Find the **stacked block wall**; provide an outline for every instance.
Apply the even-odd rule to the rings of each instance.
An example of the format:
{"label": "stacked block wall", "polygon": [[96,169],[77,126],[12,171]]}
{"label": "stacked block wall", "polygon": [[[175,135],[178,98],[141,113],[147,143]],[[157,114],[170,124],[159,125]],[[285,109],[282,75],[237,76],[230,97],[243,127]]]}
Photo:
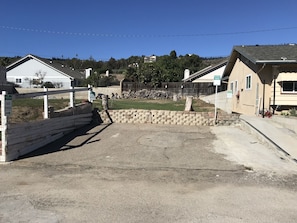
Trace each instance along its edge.
{"label": "stacked block wall", "polygon": [[[103,122],[107,123],[111,122],[118,123],[157,124],[172,125],[182,125],[205,126],[224,125],[228,125],[237,124],[239,121],[239,116],[234,114],[228,114],[224,112],[219,112],[217,116],[217,121],[215,124],[214,116],[214,112],[191,112],[175,111],[153,110],[141,110],[132,109],[128,110],[116,110],[100,111],[99,113]],[[111,119],[110,121],[109,116]]]}

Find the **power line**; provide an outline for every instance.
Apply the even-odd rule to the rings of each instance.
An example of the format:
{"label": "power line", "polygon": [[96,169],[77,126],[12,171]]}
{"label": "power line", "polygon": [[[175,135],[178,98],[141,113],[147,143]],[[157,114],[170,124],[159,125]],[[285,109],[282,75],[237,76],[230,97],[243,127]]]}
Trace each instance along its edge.
{"label": "power line", "polygon": [[216,36],[237,35],[247,34],[258,33],[270,32],[288,30],[297,29],[297,26],[293,27],[283,27],[279,28],[261,29],[257,30],[241,31],[231,32],[209,33],[187,34],[159,34],[155,35],[135,34],[109,34],[99,33],[79,32],[75,32],[59,31],[49,30],[33,29],[21,27],[3,26],[3,24],[0,28],[2,29],[19,31],[30,32],[41,33],[57,35],[76,36],[92,37],[119,38],[165,38],[186,37],[199,37]]}

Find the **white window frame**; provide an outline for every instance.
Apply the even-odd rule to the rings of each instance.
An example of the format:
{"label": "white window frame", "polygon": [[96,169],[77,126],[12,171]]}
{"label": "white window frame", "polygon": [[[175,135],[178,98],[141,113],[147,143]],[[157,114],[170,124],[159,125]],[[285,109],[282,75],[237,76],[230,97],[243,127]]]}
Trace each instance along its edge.
{"label": "white window frame", "polygon": [[22,78],[16,78],[15,81],[16,84],[21,84],[22,82]]}
{"label": "white window frame", "polygon": [[234,82],[232,82],[234,81],[230,82],[230,89],[232,92],[233,95],[234,91]]}
{"label": "white window frame", "polygon": [[236,81],[238,80],[234,81],[234,92],[237,93],[238,91],[238,81]]}
{"label": "white window frame", "polygon": [[[297,86],[297,81],[283,81],[282,86],[282,93],[290,93],[288,94],[292,93],[290,94],[294,93],[292,94],[297,94],[297,91],[294,90],[296,87],[297,89],[296,84]],[[284,91],[284,90],[283,86],[284,82],[293,82],[293,90],[291,91]]]}
{"label": "white window frame", "polygon": [[245,89],[248,90],[252,89],[252,75],[250,74],[251,75],[247,75],[245,79]]}

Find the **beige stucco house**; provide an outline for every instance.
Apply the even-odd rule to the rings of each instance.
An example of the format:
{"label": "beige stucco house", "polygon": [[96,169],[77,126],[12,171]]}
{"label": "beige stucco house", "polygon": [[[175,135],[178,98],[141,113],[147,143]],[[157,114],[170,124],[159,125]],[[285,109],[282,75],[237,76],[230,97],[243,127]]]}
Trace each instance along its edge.
{"label": "beige stucco house", "polygon": [[271,112],[284,110],[297,107],[297,45],[293,44],[289,44],[285,45],[272,45],[234,46],[223,74],[222,80],[228,80],[228,88],[229,93],[232,92],[232,111],[238,113],[250,115],[254,115],[263,114],[262,111],[271,111]]}

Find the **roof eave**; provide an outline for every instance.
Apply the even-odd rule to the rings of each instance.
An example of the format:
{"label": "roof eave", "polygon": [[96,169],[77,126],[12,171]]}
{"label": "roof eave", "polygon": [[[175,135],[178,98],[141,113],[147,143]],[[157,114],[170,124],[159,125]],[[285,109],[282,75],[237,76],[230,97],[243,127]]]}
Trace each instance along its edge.
{"label": "roof eave", "polygon": [[297,64],[297,60],[257,60],[256,62],[255,60],[255,64]]}

